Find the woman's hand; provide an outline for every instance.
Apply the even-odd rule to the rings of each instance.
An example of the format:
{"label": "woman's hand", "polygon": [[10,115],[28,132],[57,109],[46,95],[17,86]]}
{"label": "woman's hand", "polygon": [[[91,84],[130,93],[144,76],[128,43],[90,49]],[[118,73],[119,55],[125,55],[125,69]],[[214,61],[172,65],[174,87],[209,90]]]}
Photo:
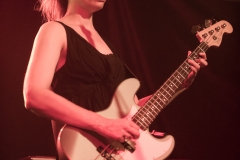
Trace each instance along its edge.
{"label": "woman's hand", "polygon": [[139,130],[141,128],[132,121],[127,119],[105,119],[105,117],[99,126],[99,122],[96,126],[94,126],[96,132],[102,135],[106,138],[113,140],[116,140],[124,143],[125,139],[135,139],[139,138],[140,134]]}
{"label": "woman's hand", "polygon": [[[186,88],[188,88],[192,83],[197,74],[197,73],[200,69],[200,68],[204,67],[208,65],[207,60],[206,62],[207,58],[206,53],[202,52],[200,53],[199,54],[199,58],[194,60],[188,59],[188,63],[192,66],[190,66],[192,70],[186,79],[183,83],[183,87]],[[188,55],[192,54],[191,53],[191,51],[188,51]]]}

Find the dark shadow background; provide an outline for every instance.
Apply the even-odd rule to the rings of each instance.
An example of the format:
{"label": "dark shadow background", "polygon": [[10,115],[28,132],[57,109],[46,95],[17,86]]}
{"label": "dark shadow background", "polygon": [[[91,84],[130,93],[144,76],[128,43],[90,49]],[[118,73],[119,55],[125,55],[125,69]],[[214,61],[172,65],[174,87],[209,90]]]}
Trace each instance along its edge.
{"label": "dark shadow background", "polygon": [[[240,159],[239,149],[240,145],[239,130],[240,108],[240,64],[240,50],[239,46],[240,26],[239,16],[240,8],[240,1],[225,1],[181,0],[177,1],[173,0],[164,1],[156,0],[146,1],[108,0],[104,9],[96,14],[94,18],[96,29],[113,43],[126,63],[137,76],[141,82],[141,87],[137,95],[141,97],[151,94],[157,89],[186,58],[188,50],[194,50],[199,43],[196,38],[191,32],[191,26],[204,23],[204,20],[213,17],[217,20],[226,20],[231,23],[234,29],[232,34],[223,36],[222,44],[217,48],[210,48],[207,53],[209,65],[201,70],[191,87],[174,100],[157,118],[150,128],[169,133],[175,137],[176,145],[169,159]],[[32,155],[56,155],[51,129],[50,120],[37,116],[25,109],[22,94],[22,85],[34,38],[42,22],[41,14],[33,10],[35,4],[35,0],[8,1],[0,0],[0,74],[1,78],[0,89],[0,139],[0,160],[13,160]]]}

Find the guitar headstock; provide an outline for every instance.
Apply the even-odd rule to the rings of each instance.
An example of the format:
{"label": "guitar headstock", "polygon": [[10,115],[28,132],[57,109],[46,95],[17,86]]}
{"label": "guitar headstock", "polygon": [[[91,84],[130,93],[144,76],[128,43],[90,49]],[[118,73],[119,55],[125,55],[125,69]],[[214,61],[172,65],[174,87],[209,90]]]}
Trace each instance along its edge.
{"label": "guitar headstock", "polygon": [[197,31],[196,35],[199,41],[201,42],[205,42],[209,47],[212,46],[216,46],[216,47],[220,46],[222,39],[223,34],[226,33],[232,33],[233,29],[231,24],[228,22],[224,20],[222,20],[212,25],[208,25],[210,26],[201,31]]}

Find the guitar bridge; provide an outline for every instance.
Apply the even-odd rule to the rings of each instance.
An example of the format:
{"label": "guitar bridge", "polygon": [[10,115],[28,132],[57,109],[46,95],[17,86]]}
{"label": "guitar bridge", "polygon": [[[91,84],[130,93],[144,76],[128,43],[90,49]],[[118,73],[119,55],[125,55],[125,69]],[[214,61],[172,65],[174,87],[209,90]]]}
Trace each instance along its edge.
{"label": "guitar bridge", "polygon": [[120,156],[118,153],[120,150],[120,152],[126,150],[127,150],[132,153],[135,151],[135,143],[133,141],[126,139],[124,142],[112,141],[112,143],[108,145],[108,146],[104,148],[101,146],[98,147],[97,150],[100,154],[101,156],[107,160],[117,160],[113,157]]}
{"label": "guitar bridge", "polygon": [[106,160],[114,160],[116,159],[112,157],[111,154],[109,154],[107,150],[103,150],[105,149],[101,146],[100,145],[97,149],[98,152],[100,153],[102,157],[106,158]]}
{"label": "guitar bridge", "polygon": [[124,147],[125,149],[132,153],[136,150],[135,149],[133,142],[130,140],[125,140],[125,141],[121,143]]}
{"label": "guitar bridge", "polygon": [[127,150],[132,153],[135,151],[135,142],[130,140],[131,139],[125,139],[125,141],[123,142],[114,141],[110,144],[118,151],[122,151]]}

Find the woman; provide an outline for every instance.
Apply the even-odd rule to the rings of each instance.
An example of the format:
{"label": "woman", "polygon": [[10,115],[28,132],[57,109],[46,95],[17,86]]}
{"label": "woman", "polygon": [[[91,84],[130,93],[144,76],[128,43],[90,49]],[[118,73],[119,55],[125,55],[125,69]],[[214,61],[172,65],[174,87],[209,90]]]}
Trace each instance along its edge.
{"label": "woman", "polygon": [[[24,83],[24,91],[25,107],[30,110],[39,115],[49,118],[53,121],[54,135],[56,136],[60,128],[65,124],[80,128],[91,130],[96,132],[109,139],[124,141],[124,137],[136,139],[140,136],[138,125],[126,119],[107,119],[94,112],[107,108],[109,104],[114,91],[121,81],[129,77],[133,76],[117,56],[116,52],[109,42],[101,37],[95,29],[92,21],[93,13],[103,8],[105,0],[40,0],[41,5],[40,9],[45,17],[49,22],[42,25],[35,39]],[[200,67],[207,66],[205,53],[200,53],[200,58],[195,61],[189,60],[192,71],[184,82],[178,93],[179,93],[190,85]],[[139,100],[135,98],[136,103],[140,105],[145,103],[149,96]]]}

